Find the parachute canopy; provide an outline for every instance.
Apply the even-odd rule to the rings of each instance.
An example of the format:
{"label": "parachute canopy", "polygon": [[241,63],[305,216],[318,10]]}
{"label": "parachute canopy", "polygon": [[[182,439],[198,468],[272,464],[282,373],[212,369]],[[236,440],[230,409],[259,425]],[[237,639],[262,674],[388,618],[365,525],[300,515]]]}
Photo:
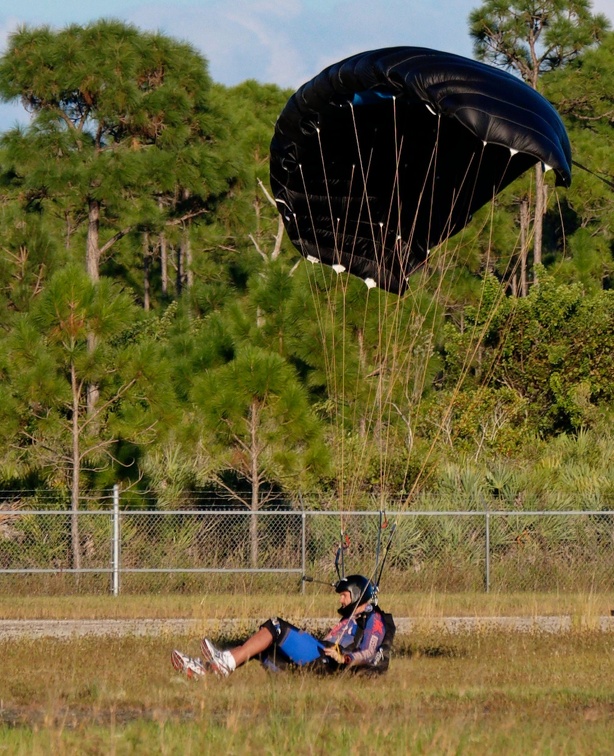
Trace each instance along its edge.
{"label": "parachute canopy", "polygon": [[571,179],[571,152],[565,128],[556,110],[543,96],[511,74],[463,57],[423,48],[398,47],[363,52],[329,67],[298,89],[287,103],[278,120],[271,145],[271,185],[290,240],[305,257],[348,271],[391,292],[404,292],[408,276],[425,261],[429,250],[460,230],[470,221],[472,214],[538,161],[555,171],[557,185],[569,186]]}

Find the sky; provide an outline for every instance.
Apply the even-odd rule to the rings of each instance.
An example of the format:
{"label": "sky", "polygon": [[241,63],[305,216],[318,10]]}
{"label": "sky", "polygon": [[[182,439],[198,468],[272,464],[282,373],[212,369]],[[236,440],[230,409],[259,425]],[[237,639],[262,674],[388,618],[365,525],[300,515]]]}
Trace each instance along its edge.
{"label": "sky", "polygon": [[[188,42],[208,60],[210,74],[216,82],[231,86],[249,79],[295,89],[330,64],[360,51],[396,45],[424,46],[472,57],[472,47],[468,32],[468,17],[471,10],[481,4],[481,0],[152,0],[39,0],[0,0],[0,54],[4,52],[9,34],[23,24],[34,26],[48,25],[58,29],[73,23],[84,25],[102,18],[116,18],[144,30],[162,32],[176,39]],[[20,105],[0,103],[0,132],[18,123],[27,123],[27,115]],[[593,11],[606,14],[614,27],[614,0],[592,0]]]}

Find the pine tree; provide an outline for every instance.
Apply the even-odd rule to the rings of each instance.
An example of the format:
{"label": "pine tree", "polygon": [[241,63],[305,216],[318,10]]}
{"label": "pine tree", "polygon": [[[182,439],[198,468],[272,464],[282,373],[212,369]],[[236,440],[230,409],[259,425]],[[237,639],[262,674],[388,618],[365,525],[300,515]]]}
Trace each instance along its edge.
{"label": "pine tree", "polygon": [[[169,402],[163,357],[152,343],[127,338],[138,321],[140,310],[128,296],[106,278],[93,285],[82,269],[73,265],[54,274],[30,311],[19,316],[12,331],[1,343],[1,390],[5,399],[2,411],[11,422],[3,423],[3,468],[40,473],[42,477],[70,490],[72,515],[71,529],[72,565],[78,570],[81,565],[81,548],[78,513],[84,472],[93,473],[115,463],[115,449],[120,438],[145,445],[156,437],[160,408]],[[100,399],[93,413],[87,402],[87,386],[93,383],[99,387]],[[90,334],[96,337],[95,349],[91,349]]]}
{"label": "pine tree", "polygon": [[[309,406],[306,392],[291,366],[278,354],[250,346],[240,346],[233,360],[222,366],[211,370],[195,380],[192,396],[202,428],[200,444],[203,479],[215,482],[253,514],[265,507],[277,489],[287,491],[300,490],[301,485],[327,468],[327,453],[322,443],[321,427]],[[258,565],[258,518],[254,514],[250,521],[250,557],[253,568]],[[240,485],[232,485],[232,479],[247,485],[248,495],[243,494]]]}
{"label": "pine tree", "polygon": [[564,69],[556,72],[544,80],[546,93],[566,120],[577,166],[573,183],[563,199],[563,209],[569,252],[556,268],[557,279],[567,281],[581,281],[586,290],[597,288],[611,288],[614,274],[614,259],[612,252],[614,221],[614,132],[612,128],[612,114],[614,110],[614,34],[609,33],[598,48],[587,50]]}
{"label": "pine tree", "polygon": [[6,100],[20,99],[33,118],[30,127],[10,131],[5,137],[5,175],[27,201],[43,209],[51,207],[65,218],[67,240],[73,238],[76,228],[84,229],[86,270],[94,283],[100,277],[100,267],[118,241],[129,233],[149,229],[163,230],[165,222],[182,228],[208,211],[219,196],[225,195],[233,178],[230,164],[215,150],[224,133],[224,118],[210,103],[211,84],[205,60],[191,47],[160,34],[144,33],[118,21],[99,21],[84,27],[71,26],[56,32],[47,27],[35,28],[23,27],[10,37],[9,45],[0,62],[0,95]]}
{"label": "pine tree", "polygon": [[[487,0],[481,6],[472,11],[469,17],[470,34],[474,41],[474,49],[477,58],[517,73],[534,89],[538,89],[541,74],[563,67],[578,56],[584,49],[600,41],[610,25],[604,15],[591,13],[590,0]],[[542,164],[536,166],[535,200],[533,238],[534,267],[542,264],[543,217],[547,208]]]}

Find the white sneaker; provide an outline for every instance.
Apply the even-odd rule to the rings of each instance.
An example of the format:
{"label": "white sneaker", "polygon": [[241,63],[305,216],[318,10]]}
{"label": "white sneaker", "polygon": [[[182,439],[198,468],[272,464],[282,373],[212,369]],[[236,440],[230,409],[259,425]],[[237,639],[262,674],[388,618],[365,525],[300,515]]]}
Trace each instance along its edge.
{"label": "white sneaker", "polygon": [[226,677],[236,669],[236,663],[233,656],[229,650],[221,650],[216,648],[209,639],[203,638],[201,642],[201,649],[205,662],[208,663],[213,672],[219,676]]}
{"label": "white sneaker", "polygon": [[171,654],[171,662],[175,670],[184,674],[190,679],[206,675],[206,670],[205,666],[199,658],[191,658],[177,650],[173,650]]}

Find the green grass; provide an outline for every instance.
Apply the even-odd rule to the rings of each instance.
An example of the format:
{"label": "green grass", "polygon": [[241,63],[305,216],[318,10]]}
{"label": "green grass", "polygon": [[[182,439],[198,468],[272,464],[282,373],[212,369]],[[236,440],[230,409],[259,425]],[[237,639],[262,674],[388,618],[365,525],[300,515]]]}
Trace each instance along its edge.
{"label": "green grass", "polygon": [[379,679],[319,678],[301,674],[268,675],[253,661],[227,680],[188,681],[173,671],[168,659],[173,644],[196,653],[197,639],[84,639],[70,642],[49,640],[0,643],[4,671],[0,681],[0,753],[21,754],[191,754],[224,753],[370,754],[381,748],[385,753],[448,754],[475,753],[610,754],[614,727],[614,681],[612,677],[612,637],[598,633],[572,633],[560,637],[496,633],[457,635],[424,633],[400,639],[389,674]]}

